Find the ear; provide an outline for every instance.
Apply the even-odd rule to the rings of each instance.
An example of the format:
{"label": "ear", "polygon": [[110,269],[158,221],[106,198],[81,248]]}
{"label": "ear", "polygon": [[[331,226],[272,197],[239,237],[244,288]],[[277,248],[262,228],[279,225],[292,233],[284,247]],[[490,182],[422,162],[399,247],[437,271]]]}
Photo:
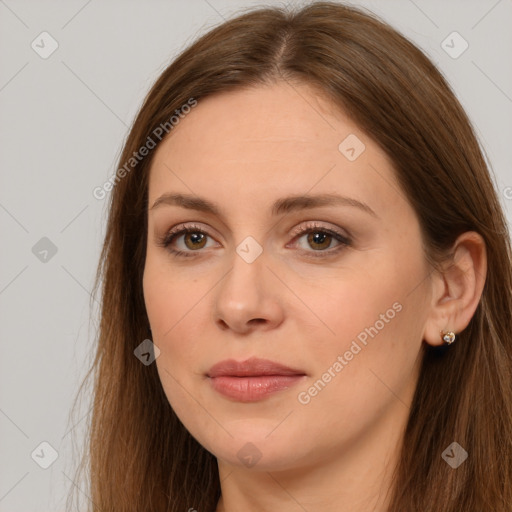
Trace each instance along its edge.
{"label": "ear", "polygon": [[431,278],[432,287],[431,310],[426,322],[423,337],[427,343],[434,346],[443,345],[441,332],[452,331],[457,335],[467,327],[477,308],[485,283],[487,268],[487,258],[485,242],[479,234],[471,231],[460,235],[453,246],[450,260],[444,264],[442,272],[435,272]]}

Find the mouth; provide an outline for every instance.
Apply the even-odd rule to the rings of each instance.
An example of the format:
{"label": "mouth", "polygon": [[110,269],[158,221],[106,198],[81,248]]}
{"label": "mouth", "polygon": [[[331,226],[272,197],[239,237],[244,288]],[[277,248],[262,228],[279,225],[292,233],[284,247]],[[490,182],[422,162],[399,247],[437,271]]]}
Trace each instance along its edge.
{"label": "mouth", "polygon": [[226,397],[239,402],[253,402],[261,400],[279,391],[287,389],[303,380],[307,376],[304,371],[286,366],[266,359],[251,358],[243,362],[239,362],[232,359],[223,361],[213,366],[207,374],[208,379],[214,390]]}

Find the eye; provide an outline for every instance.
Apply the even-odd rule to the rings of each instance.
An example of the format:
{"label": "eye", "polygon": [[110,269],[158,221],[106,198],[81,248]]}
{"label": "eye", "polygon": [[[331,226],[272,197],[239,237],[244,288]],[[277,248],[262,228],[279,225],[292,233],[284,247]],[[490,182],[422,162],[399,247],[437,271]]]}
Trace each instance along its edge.
{"label": "eye", "polygon": [[[172,255],[188,257],[195,255],[193,253],[208,246],[206,244],[209,236],[206,231],[195,225],[188,225],[184,227],[181,224],[166,234],[164,237],[157,242],[159,246],[166,248]],[[182,244],[181,248],[175,249],[170,245],[174,243],[182,237]]]}
{"label": "eye", "polygon": [[[301,244],[301,249],[308,253],[308,256],[317,257],[326,257],[338,252],[346,247],[351,245],[351,241],[349,237],[335,230],[324,227],[317,223],[310,223],[305,226],[300,226],[294,230],[295,240],[299,241],[303,239],[304,244]],[[333,240],[337,244],[332,249]]]}
{"label": "eye", "polygon": [[[294,229],[291,234],[294,237],[292,241],[304,239],[305,244],[299,244],[302,252],[312,257],[328,257],[351,245],[351,241],[349,237],[333,229],[327,228],[317,223],[312,222]],[[210,236],[206,231],[196,225],[178,225],[157,241],[158,245],[167,249],[173,256],[180,257],[193,257],[200,253],[202,248],[208,248],[207,241]],[[337,244],[332,249],[333,241]],[[178,248],[173,247],[174,244],[178,245]],[[177,243],[181,240],[181,246]]]}

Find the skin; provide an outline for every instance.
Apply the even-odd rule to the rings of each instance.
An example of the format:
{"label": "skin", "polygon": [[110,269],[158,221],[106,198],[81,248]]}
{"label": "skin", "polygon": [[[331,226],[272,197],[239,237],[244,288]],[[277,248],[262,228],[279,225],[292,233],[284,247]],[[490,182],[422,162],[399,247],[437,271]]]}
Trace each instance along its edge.
{"label": "skin", "polygon": [[[482,291],[486,267],[485,249],[480,235],[466,232],[455,243],[455,263],[442,274],[433,273],[422,252],[419,221],[396,181],[391,161],[351,120],[307,85],[282,82],[203,98],[156,150],[150,173],[147,256],[143,283],[145,300],[154,343],[161,351],[156,363],[164,391],[180,420],[195,438],[218,458],[222,495],[216,511],[261,510],[385,511],[391,477],[418,376],[422,344],[442,345],[440,330],[463,331],[474,313]],[[254,355],[304,370],[303,382],[252,403],[236,402],[216,392],[205,375],[213,364],[231,357],[241,361]],[[334,193],[364,202],[375,212],[375,216],[353,206],[332,205],[294,211],[277,216],[271,214],[272,202],[287,195]],[[382,318],[396,304],[402,307],[357,353],[308,403],[300,403],[298,395],[312,387],[350,347],[357,336]],[[169,192],[198,195],[218,204],[221,216],[172,205],[152,206],[158,197]],[[208,233],[206,244],[179,234],[170,246],[193,254],[190,258],[173,256],[158,242],[170,229],[183,223],[195,224]],[[310,220],[324,228],[338,230],[352,241],[336,253],[339,244],[334,237],[323,244],[290,234],[295,227],[306,227]],[[337,147],[351,133],[365,144],[365,150],[352,162]],[[256,239],[263,252],[250,264],[235,251],[248,235]],[[262,457],[251,468],[236,454],[246,444]],[[321,250],[332,254],[314,258]]]}

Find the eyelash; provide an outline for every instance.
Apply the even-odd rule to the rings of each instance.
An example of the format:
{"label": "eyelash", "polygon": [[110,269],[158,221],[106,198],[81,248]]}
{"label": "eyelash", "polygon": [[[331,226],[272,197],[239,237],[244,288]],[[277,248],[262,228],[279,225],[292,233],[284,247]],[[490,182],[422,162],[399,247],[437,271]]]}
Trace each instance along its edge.
{"label": "eyelash", "polygon": [[[336,254],[345,248],[351,246],[352,242],[351,239],[344,235],[331,229],[325,228],[314,223],[309,223],[304,227],[295,229],[292,233],[294,240],[299,239],[303,236],[310,233],[320,233],[330,235],[340,243],[333,249],[314,251],[304,251],[310,256],[314,258],[325,258]],[[198,226],[194,225],[190,225],[183,227],[180,225],[173,229],[157,240],[157,245],[166,249],[172,256],[179,257],[196,257],[195,253],[201,251],[182,251],[171,248],[170,245],[175,239],[184,234],[193,233],[200,233],[209,236],[207,232]]]}

